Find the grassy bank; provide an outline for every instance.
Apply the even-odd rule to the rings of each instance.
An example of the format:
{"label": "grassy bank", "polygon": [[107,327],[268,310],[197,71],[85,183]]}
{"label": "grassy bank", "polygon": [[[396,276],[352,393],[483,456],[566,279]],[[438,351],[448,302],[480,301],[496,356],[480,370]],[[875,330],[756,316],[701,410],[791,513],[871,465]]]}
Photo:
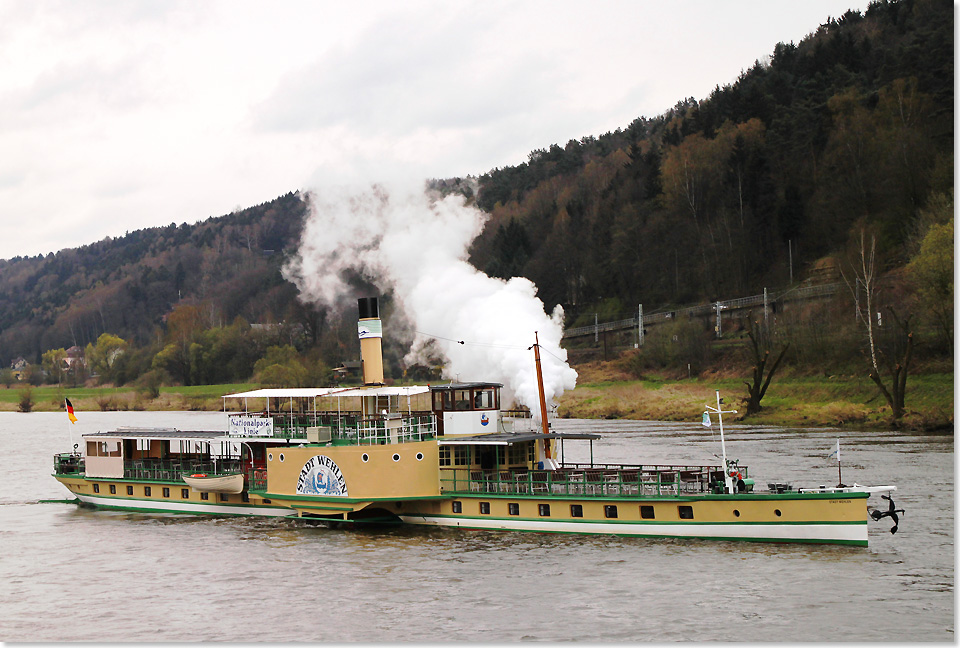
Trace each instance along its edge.
{"label": "grassy bank", "polygon": [[[746,388],[741,378],[721,376],[675,380],[662,380],[652,375],[642,380],[631,379],[602,362],[576,366],[580,376],[576,389],[566,393],[559,399],[560,416],[574,418],[617,418],[655,420],[698,421],[705,404],[716,401],[714,390],[719,389],[727,404],[742,411]],[[762,411],[743,422],[800,427],[825,427],[848,426],[863,428],[891,428],[889,407],[876,387],[869,379],[848,376],[812,377],[777,375],[762,402]],[[954,405],[953,374],[938,373],[910,376],[907,384],[905,429],[939,429],[952,427]]]}
{"label": "grassy bank", "polygon": [[[256,389],[258,384],[238,384],[162,387],[158,396],[152,398],[146,393],[129,388],[93,387],[62,388],[55,386],[34,387],[30,389],[30,396],[33,402],[32,411],[65,411],[64,399],[68,397],[77,412],[88,411],[218,411],[223,409],[222,395]],[[0,411],[17,411],[25,387],[0,389]]]}
{"label": "grassy bank", "polygon": [[[580,375],[576,389],[566,393],[559,399],[559,414],[564,417],[577,418],[698,421],[705,404],[715,401],[714,390],[719,389],[729,406],[743,410],[740,400],[747,395],[742,378],[722,375],[685,379],[668,379],[651,375],[639,381],[620,371],[614,363],[595,362],[576,365]],[[847,376],[817,377],[777,375],[762,402],[762,411],[744,422],[801,427],[824,427],[891,428],[889,409],[880,393],[868,378]],[[50,386],[31,388],[32,411],[64,411],[64,397],[69,398],[77,411],[218,411],[223,408],[222,395],[258,388],[255,383],[180,387],[163,387],[156,399],[129,388],[61,388]],[[903,428],[928,430],[952,428],[954,406],[953,373],[931,373],[909,377]],[[0,389],[0,411],[17,411],[23,388]]]}

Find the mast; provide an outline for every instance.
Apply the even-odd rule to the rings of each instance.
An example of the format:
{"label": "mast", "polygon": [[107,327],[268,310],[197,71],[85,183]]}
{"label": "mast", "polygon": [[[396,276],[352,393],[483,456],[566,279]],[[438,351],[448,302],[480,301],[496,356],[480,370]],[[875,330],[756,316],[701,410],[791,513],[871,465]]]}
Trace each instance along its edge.
{"label": "mast", "polygon": [[[535,342],[534,347],[540,406],[542,430],[544,435],[549,434],[545,396],[539,350],[538,333],[535,331]],[[544,455],[546,459],[552,459],[549,440],[544,438]]]}
{"label": "mast", "polygon": [[734,414],[738,412],[735,410],[723,411],[721,407],[723,401],[719,394],[719,390],[716,390],[717,406],[715,409],[707,404],[706,409],[717,414],[719,422],[720,437],[724,475],[725,493],[732,494],[735,492],[732,478],[730,474],[729,466],[725,449],[725,442],[723,429],[722,416],[723,413]]}

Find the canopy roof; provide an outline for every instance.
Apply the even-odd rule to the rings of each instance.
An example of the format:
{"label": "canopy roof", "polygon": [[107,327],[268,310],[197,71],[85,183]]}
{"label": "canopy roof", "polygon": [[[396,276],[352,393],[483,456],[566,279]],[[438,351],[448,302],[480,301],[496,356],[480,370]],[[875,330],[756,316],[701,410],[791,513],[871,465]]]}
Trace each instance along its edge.
{"label": "canopy roof", "polygon": [[352,387],[346,388],[342,387],[324,388],[267,388],[225,395],[223,398],[310,398],[350,396],[409,396],[429,392],[429,386],[405,386],[401,387],[387,386],[374,386],[372,387]]}
{"label": "canopy roof", "polygon": [[550,433],[545,435],[541,433],[532,432],[528,433],[496,433],[462,437],[438,438],[438,445],[510,445],[517,443],[543,439],[578,440],[590,440],[599,439],[602,435],[594,433]]}

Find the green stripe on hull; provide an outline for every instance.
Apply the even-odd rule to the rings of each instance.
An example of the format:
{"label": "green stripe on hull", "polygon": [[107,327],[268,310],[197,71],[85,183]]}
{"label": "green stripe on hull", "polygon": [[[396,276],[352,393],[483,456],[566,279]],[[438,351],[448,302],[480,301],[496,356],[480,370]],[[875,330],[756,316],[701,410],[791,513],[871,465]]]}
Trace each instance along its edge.
{"label": "green stripe on hull", "polygon": [[[724,540],[733,541],[809,543],[867,546],[866,522],[827,523],[799,522],[784,524],[777,522],[748,524],[744,523],[664,522],[639,522],[616,520],[551,520],[524,518],[467,518],[448,515],[431,515],[427,516],[402,516],[406,523],[430,526],[439,526],[483,530],[495,530],[640,537],[658,538]],[[757,534],[761,530],[793,529],[797,532]],[[749,527],[750,532],[739,535],[730,530]],[[705,529],[700,533],[692,532],[696,526]],[[709,527],[716,529],[719,533],[708,532]],[[819,533],[834,528],[835,532]]]}

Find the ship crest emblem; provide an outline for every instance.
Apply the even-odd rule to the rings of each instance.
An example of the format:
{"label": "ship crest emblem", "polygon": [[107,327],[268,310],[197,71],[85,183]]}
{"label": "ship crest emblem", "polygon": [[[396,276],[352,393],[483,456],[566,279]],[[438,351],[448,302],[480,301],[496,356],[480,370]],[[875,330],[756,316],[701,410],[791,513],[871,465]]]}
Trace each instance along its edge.
{"label": "ship crest emblem", "polygon": [[344,477],[340,469],[332,459],[323,455],[316,455],[307,460],[300,472],[297,488],[297,494],[346,496],[348,493]]}

